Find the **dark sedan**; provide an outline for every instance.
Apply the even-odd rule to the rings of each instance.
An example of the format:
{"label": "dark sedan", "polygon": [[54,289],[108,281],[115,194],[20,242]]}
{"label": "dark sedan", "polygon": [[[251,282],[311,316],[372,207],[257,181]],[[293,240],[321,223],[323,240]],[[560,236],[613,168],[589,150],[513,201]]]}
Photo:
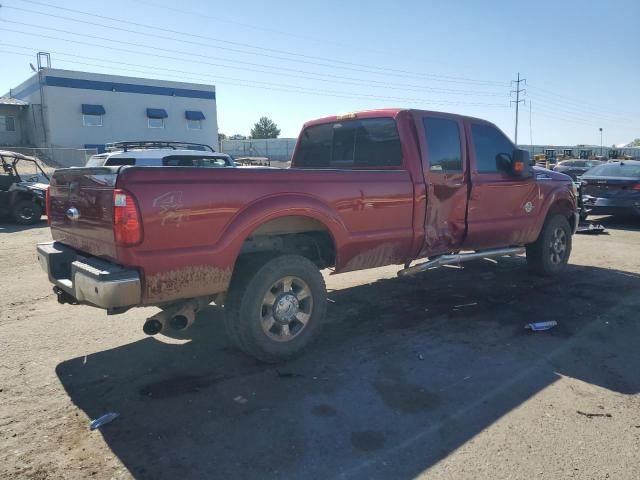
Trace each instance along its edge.
{"label": "dark sedan", "polygon": [[582,201],[585,209],[589,215],[603,215],[640,216],[640,161],[621,161],[607,163],[594,167],[582,176]]}
{"label": "dark sedan", "polygon": [[575,180],[593,167],[604,164],[605,162],[597,160],[579,160],[566,160],[558,162],[554,167],[553,170],[570,176]]}

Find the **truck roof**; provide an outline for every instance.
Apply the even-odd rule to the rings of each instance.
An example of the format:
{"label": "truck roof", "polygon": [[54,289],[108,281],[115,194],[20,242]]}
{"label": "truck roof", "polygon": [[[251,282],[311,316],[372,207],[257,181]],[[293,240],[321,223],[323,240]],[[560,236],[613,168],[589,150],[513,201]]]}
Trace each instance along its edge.
{"label": "truck roof", "polygon": [[350,119],[363,118],[395,117],[402,112],[414,112],[426,114],[433,114],[450,116],[477,121],[484,123],[491,123],[486,120],[474,117],[447,112],[433,111],[417,109],[399,108],[386,108],[382,109],[377,109],[351,112],[323,117],[305,122],[303,128],[316,125]]}

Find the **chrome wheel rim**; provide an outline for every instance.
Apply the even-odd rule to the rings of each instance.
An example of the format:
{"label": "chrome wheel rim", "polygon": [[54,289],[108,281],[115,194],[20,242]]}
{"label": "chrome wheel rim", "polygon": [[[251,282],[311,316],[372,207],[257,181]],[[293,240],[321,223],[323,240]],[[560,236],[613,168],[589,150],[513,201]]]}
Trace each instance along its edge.
{"label": "chrome wheel rim", "polygon": [[313,298],[310,287],[304,280],[294,276],[286,276],[273,283],[264,294],[260,312],[261,324],[263,331],[270,339],[280,342],[287,342],[296,338],[306,327],[311,317],[313,306]]}
{"label": "chrome wheel rim", "polygon": [[564,229],[560,228],[556,228],[553,232],[551,237],[550,244],[550,259],[553,264],[560,264],[564,259],[566,253],[567,247],[567,235]]}

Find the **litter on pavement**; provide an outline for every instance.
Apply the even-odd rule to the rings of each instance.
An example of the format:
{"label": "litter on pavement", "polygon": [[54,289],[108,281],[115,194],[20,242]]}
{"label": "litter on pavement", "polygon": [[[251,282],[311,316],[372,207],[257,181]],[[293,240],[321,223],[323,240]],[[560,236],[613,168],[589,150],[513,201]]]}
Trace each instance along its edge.
{"label": "litter on pavement", "polygon": [[589,413],[578,410],[575,412],[588,418],[599,417],[604,417],[611,418],[613,414],[607,413]]}
{"label": "litter on pavement", "polygon": [[557,321],[546,321],[542,322],[536,322],[525,325],[525,328],[534,331],[543,331],[548,330],[556,326],[557,326]]}
{"label": "litter on pavement", "polygon": [[106,424],[111,422],[121,414],[110,411],[109,413],[105,414],[98,418],[91,421],[90,426],[91,431],[95,430]]}

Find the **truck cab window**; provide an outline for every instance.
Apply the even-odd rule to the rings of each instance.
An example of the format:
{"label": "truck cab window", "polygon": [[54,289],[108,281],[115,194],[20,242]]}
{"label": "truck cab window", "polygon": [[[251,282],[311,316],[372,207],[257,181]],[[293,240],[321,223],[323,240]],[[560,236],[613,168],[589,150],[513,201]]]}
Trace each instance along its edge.
{"label": "truck cab window", "polygon": [[496,158],[501,153],[511,156],[514,149],[514,145],[503,133],[493,126],[482,124],[471,124],[472,139],[476,154],[476,168],[479,173],[494,173],[499,171],[497,167]]}
{"label": "truck cab window", "polygon": [[350,120],[314,126],[308,128],[303,131],[295,161],[295,166],[307,168],[356,169],[379,168],[401,165],[402,157],[399,137],[395,121],[390,118],[373,118],[360,120]]}
{"label": "truck cab window", "polygon": [[423,121],[426,136],[428,161],[430,171],[462,171],[462,159],[459,126],[457,122],[451,119],[431,117],[425,117]]}

